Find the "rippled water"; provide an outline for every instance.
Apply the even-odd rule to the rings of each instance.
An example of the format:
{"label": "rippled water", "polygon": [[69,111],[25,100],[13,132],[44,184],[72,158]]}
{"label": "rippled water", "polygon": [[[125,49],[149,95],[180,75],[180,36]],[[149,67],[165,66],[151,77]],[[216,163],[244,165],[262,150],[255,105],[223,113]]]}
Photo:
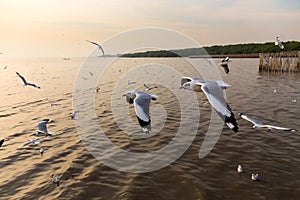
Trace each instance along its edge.
{"label": "rippled water", "polygon": [[[263,122],[280,126],[289,127],[300,130],[299,122],[300,80],[299,74],[259,74],[257,71],[258,59],[234,59],[230,66],[230,75],[226,74],[219,68],[224,81],[232,85],[226,92],[227,99],[237,117],[240,130],[236,135],[225,126],[219,139],[212,151],[205,158],[199,159],[198,154],[208,128],[211,114],[211,107],[203,94],[197,94],[200,107],[200,123],[193,143],[181,157],[171,164],[154,172],[140,173],[121,172],[103,164],[90,153],[83,138],[77,134],[75,120],[71,120],[70,115],[73,110],[72,106],[73,88],[79,70],[84,60],[75,58],[68,61],[56,58],[41,59],[0,59],[0,90],[1,94],[0,115],[0,139],[4,138],[5,142],[0,149],[0,199],[33,199],[33,197],[45,199],[180,199],[297,199],[300,195],[300,148],[299,131],[294,133],[280,131],[254,130],[250,123],[239,118],[237,113],[242,112]],[[132,66],[151,66],[150,62],[178,69],[188,77],[196,74],[188,64],[177,59],[139,58],[141,59],[118,59],[104,74],[98,85],[99,89],[96,93],[96,86],[89,89],[95,96],[95,115],[105,134],[116,146],[126,151],[144,153],[158,150],[168,144],[176,134],[180,126],[180,101],[169,88],[176,90],[180,83],[177,76],[169,77],[170,88],[161,85],[150,92],[160,97],[158,101],[151,103],[153,135],[144,137],[136,121],[133,108],[129,106],[129,113],[114,116],[114,113],[128,106],[115,87],[116,84],[122,85]],[[37,122],[45,118],[49,118],[48,130],[56,132],[54,136],[46,138],[40,145],[16,149],[26,141],[34,137],[29,135],[35,131]],[[27,80],[41,86],[40,90],[29,87],[23,87],[21,81],[16,75],[16,71],[25,76]],[[83,71],[78,78],[83,85],[96,78],[96,74]],[[96,136],[89,135],[88,140],[91,146],[96,147],[101,143]],[[51,173],[60,177],[62,184],[58,187],[51,182]],[[259,172],[262,180],[256,182],[250,181],[250,173]],[[137,88],[143,89],[142,84],[125,85],[123,92]],[[239,163],[243,165],[245,173],[238,174],[235,169]],[[103,156],[108,159],[114,156],[112,151],[105,151]],[[94,129],[88,120],[83,122],[87,130]],[[154,81],[149,85],[154,85],[157,75],[145,71]],[[142,163],[133,162],[125,168],[129,170]],[[38,152],[41,145],[46,150],[42,158]],[[79,109],[78,120],[87,113]],[[97,61],[89,63],[97,71]],[[185,127],[184,132],[189,133],[191,125]],[[168,77],[168,73],[164,70],[159,74]],[[82,93],[82,105],[87,102]],[[113,113],[111,102],[112,98],[115,103]],[[118,117],[125,120],[118,121],[113,117]],[[51,107],[51,102],[59,105]],[[129,119],[131,123],[125,123]]]}

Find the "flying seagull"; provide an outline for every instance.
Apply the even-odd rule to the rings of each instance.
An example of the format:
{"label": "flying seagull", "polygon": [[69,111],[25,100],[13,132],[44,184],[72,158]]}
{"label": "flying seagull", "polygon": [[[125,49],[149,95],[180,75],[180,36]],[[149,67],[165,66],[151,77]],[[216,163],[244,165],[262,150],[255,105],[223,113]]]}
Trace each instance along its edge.
{"label": "flying seagull", "polygon": [[270,132],[273,129],[281,130],[286,131],[290,131],[295,132],[296,130],[288,128],[281,127],[269,125],[266,125],[259,121],[255,119],[253,119],[247,116],[243,113],[239,113],[240,117],[252,123],[253,124],[253,128],[267,128]]}
{"label": "flying seagull", "polygon": [[251,175],[251,179],[254,181],[258,181],[260,178],[258,172],[257,174],[253,174],[253,172]]}
{"label": "flying seagull", "polygon": [[23,82],[24,86],[30,86],[40,89],[40,87],[34,84],[30,83],[27,82],[26,79],[17,72],[15,73],[20,77]]}
{"label": "flying seagull", "polygon": [[151,90],[155,88],[157,88],[157,86],[151,87],[145,84],[144,85],[145,89],[146,87],[145,91],[147,91]]}
{"label": "flying seagull", "polygon": [[275,45],[277,45],[282,49],[284,49],[284,47],[283,43],[278,36],[277,36],[275,40]]}
{"label": "flying seagull", "polygon": [[232,61],[228,58],[230,57],[227,57],[223,59],[220,64],[224,69],[225,73],[229,73],[229,67],[228,66],[229,62],[230,62]]}
{"label": "flying seagull", "polygon": [[239,164],[237,168],[237,172],[242,173],[243,171],[242,165]]}
{"label": "flying seagull", "polygon": [[47,128],[47,124],[49,121],[49,119],[44,119],[38,123],[37,126],[38,131],[32,134],[33,135],[45,134],[46,136],[50,136],[56,133],[52,132],[48,132]]}
{"label": "flying seagull", "polygon": [[226,83],[222,81],[208,81],[202,80],[198,78],[183,77],[181,80],[181,85],[180,89],[185,89],[192,90],[198,92],[204,92],[204,93],[207,97],[209,102],[229,128],[233,130],[234,132],[238,132],[238,125],[235,118],[233,113],[230,107],[226,101],[224,97],[224,95],[222,89],[229,87],[230,86]]}
{"label": "flying seagull", "polygon": [[47,136],[42,136],[37,138],[36,138],[32,140],[30,140],[26,142],[19,147],[17,148],[22,148],[24,146],[31,144],[36,144],[34,145],[40,144],[41,141],[39,141]]}
{"label": "flying seagull", "polygon": [[149,109],[151,100],[157,100],[158,98],[158,96],[149,94],[145,92],[135,91],[130,91],[125,94],[122,95],[125,96],[126,96],[126,100],[129,104],[133,104],[138,121],[144,133],[148,134],[151,130],[151,120],[149,112]]}
{"label": "flying seagull", "polygon": [[88,42],[97,46],[98,46],[98,47],[102,52],[104,57],[104,51],[102,47],[100,47],[102,46],[98,44],[98,43],[87,40],[86,41]]}
{"label": "flying seagull", "polygon": [[70,118],[75,120],[76,118],[76,116],[79,111],[78,110],[74,110],[76,111],[73,111]]}

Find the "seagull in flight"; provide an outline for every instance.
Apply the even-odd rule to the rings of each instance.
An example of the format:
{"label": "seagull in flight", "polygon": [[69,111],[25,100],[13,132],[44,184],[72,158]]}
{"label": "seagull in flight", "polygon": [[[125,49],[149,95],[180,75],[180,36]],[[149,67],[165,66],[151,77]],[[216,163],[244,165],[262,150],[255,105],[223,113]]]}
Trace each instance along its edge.
{"label": "seagull in flight", "polygon": [[145,91],[147,91],[151,90],[155,88],[157,88],[157,86],[151,87],[146,84],[144,84],[145,89],[146,87]]}
{"label": "seagull in flight", "polygon": [[78,110],[74,110],[76,111],[73,111],[70,118],[75,120],[76,118],[76,116],[79,111]]}
{"label": "seagull in flight", "polygon": [[49,121],[49,119],[44,119],[38,123],[37,126],[38,131],[32,134],[33,135],[45,134],[46,136],[50,136],[56,133],[52,132],[48,132],[47,128],[47,124]]}
{"label": "seagull in flight", "polygon": [[278,36],[275,38],[275,45],[278,45],[283,51],[284,47],[283,43]]}
{"label": "seagull in flight", "polygon": [[40,87],[34,84],[27,82],[26,79],[17,72],[16,73],[20,78],[23,82],[24,86],[30,86],[40,89]]}
{"label": "seagull in flight", "polygon": [[56,176],[53,174],[51,175],[52,181],[52,182],[56,184],[58,187],[60,183],[60,179]]}
{"label": "seagull in flight", "polygon": [[18,149],[23,147],[27,145],[33,144],[38,145],[36,144],[41,144],[39,143],[43,141],[39,141],[42,139],[46,137],[47,136],[42,136],[37,138],[36,138],[28,141],[23,144],[19,147],[18,148]]}
{"label": "seagull in flight", "polygon": [[253,124],[253,128],[267,128],[270,132],[273,129],[295,132],[296,130],[290,128],[278,127],[279,126],[266,125],[259,121],[255,119],[251,118],[247,116],[243,113],[239,113],[239,116],[244,119],[252,123]]}
{"label": "seagull in flight", "polygon": [[238,125],[235,118],[233,113],[230,107],[226,101],[222,90],[230,86],[230,85],[222,81],[208,81],[202,80],[198,78],[183,77],[181,80],[181,85],[180,89],[186,89],[198,92],[204,92],[204,93],[207,97],[211,105],[226,124],[227,126],[235,132],[238,132]]}
{"label": "seagull in flight", "polygon": [[88,42],[97,46],[98,46],[98,47],[102,52],[104,57],[104,51],[102,47],[100,47],[102,46],[98,44],[98,43],[87,40],[86,41]]}
{"label": "seagull in flight", "polygon": [[134,91],[130,91],[125,94],[122,95],[126,97],[126,101],[130,104],[133,104],[135,110],[136,116],[141,127],[144,133],[148,134],[151,130],[151,120],[149,112],[151,99],[152,100],[157,100],[158,98],[158,96],[146,93],[147,92]]}
{"label": "seagull in flight", "polygon": [[228,66],[229,62],[230,62],[232,61],[228,58],[230,57],[227,57],[223,59],[220,64],[224,69],[225,73],[227,73],[228,75],[229,71],[229,67]]}

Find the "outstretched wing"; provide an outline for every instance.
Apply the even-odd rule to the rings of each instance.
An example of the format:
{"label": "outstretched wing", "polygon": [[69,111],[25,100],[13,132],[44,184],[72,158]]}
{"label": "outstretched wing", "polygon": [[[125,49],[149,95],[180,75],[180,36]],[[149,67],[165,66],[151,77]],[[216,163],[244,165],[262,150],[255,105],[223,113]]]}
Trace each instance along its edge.
{"label": "outstretched wing", "polygon": [[23,82],[24,85],[27,85],[27,83],[26,79],[17,72],[16,73]]}
{"label": "outstretched wing", "polygon": [[98,46],[98,47],[102,52],[104,56],[104,51],[102,47],[100,47],[102,46],[98,44],[98,43],[87,40],[86,41],[88,42],[97,46]]}
{"label": "outstretched wing", "polygon": [[136,114],[137,117],[140,125],[142,127],[148,126],[151,122],[151,121],[149,113],[149,109],[151,100],[151,96],[149,94],[145,93],[138,93],[137,92],[136,97],[134,100],[134,106]]}
{"label": "outstretched wing", "polygon": [[275,126],[269,125],[263,125],[270,129],[274,129],[286,131],[296,131],[294,129],[282,127]]}
{"label": "outstretched wing", "polygon": [[240,114],[241,117],[246,120],[252,123],[252,124],[262,126],[263,124],[263,123],[255,119],[249,117],[243,114]]}
{"label": "outstretched wing", "polygon": [[233,113],[230,107],[226,101],[224,97],[223,91],[221,89],[216,82],[207,82],[204,84],[198,83],[203,86],[201,88],[203,92],[204,92],[213,108],[217,111],[218,114],[226,124],[229,128],[231,128],[234,132],[238,132],[238,125],[235,118]]}

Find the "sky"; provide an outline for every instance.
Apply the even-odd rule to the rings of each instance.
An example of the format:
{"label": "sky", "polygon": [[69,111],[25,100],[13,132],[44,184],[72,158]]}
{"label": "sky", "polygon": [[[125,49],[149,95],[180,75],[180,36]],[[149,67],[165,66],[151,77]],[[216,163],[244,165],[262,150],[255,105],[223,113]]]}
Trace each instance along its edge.
{"label": "sky", "polygon": [[219,45],[254,42],[259,43],[274,41],[275,37],[279,36],[283,41],[295,40],[300,41],[300,0],[294,0],[219,0],[142,0],[66,0],[62,1],[56,0],[45,0],[41,1],[31,0],[22,1],[18,0],[0,0],[0,23],[1,27],[0,36],[0,56],[5,57],[62,57],[87,56],[96,48],[85,40],[95,41],[100,44],[123,32],[145,27],[154,27],[165,28],[180,32],[196,41],[202,46]]}

